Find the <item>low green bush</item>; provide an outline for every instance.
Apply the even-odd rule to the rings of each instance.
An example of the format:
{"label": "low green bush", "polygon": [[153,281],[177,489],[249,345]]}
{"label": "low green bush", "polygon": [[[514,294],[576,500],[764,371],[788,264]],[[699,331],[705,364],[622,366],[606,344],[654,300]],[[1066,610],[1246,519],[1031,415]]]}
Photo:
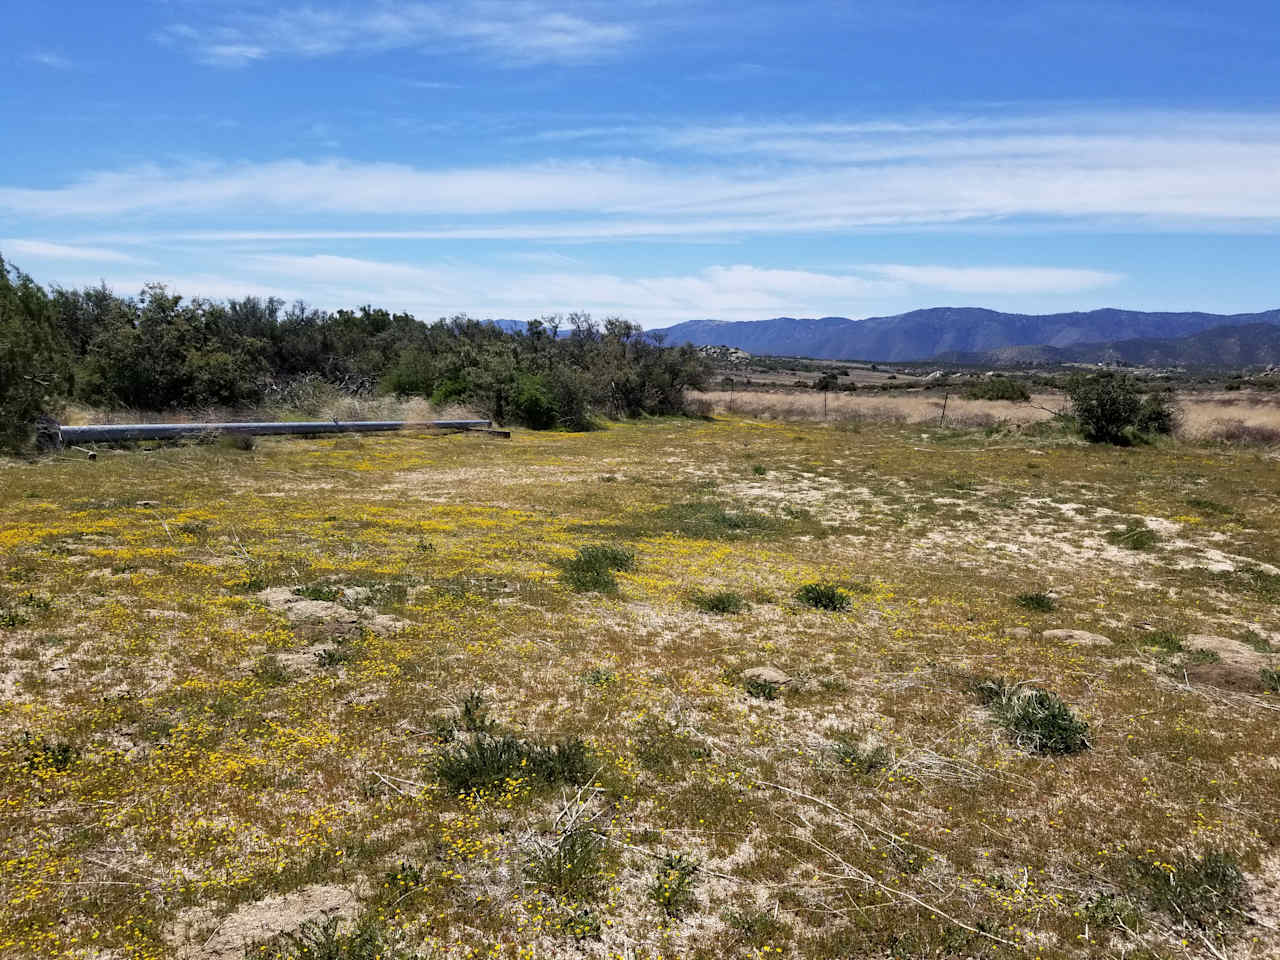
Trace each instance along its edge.
{"label": "low green bush", "polygon": [[696,608],[705,613],[725,615],[743,612],[748,605],[744,597],[734,591],[717,591],[709,593],[697,592],[691,595],[691,601]]}
{"label": "low green bush", "polygon": [[1019,747],[1033,753],[1066,755],[1089,749],[1088,725],[1076,717],[1065,703],[1054,693],[1032,685],[1014,684],[1001,678],[987,678],[974,684],[975,692]]}
{"label": "low green bush", "polygon": [[1198,857],[1183,855],[1173,856],[1169,861],[1140,859],[1130,863],[1131,872],[1151,907],[1164,913],[1179,923],[1202,929],[1213,928],[1219,930],[1240,924],[1250,899],[1246,880],[1234,856],[1223,850],[1211,850]]}
{"label": "low green bush", "polygon": [[677,919],[685,915],[696,903],[696,877],[701,865],[697,860],[681,853],[668,853],[663,857],[658,866],[655,877],[649,888],[649,895],[667,917]]}
{"label": "low green bush", "polygon": [[852,604],[852,598],[844,589],[834,583],[826,582],[815,582],[805,584],[797,590],[795,597],[800,603],[817,609],[836,612],[848,611]]}
{"label": "low green bush", "polygon": [[1052,612],[1055,608],[1054,599],[1044,592],[1021,593],[1015,597],[1015,603],[1021,607],[1030,611],[1040,613]]}
{"label": "low green bush", "polygon": [[453,793],[465,793],[494,786],[508,779],[527,778],[549,785],[562,784],[580,786],[588,782],[592,775],[590,752],[583,741],[575,738],[550,745],[533,744],[511,735],[494,736],[482,732],[468,742],[455,744],[440,755],[436,762],[436,775]]}
{"label": "low green bush", "polygon": [[577,554],[562,565],[561,580],[577,592],[613,593],[617,591],[617,583],[613,572],[632,570],[635,566],[635,554],[632,550],[615,545],[604,544],[584,547],[578,550]]}

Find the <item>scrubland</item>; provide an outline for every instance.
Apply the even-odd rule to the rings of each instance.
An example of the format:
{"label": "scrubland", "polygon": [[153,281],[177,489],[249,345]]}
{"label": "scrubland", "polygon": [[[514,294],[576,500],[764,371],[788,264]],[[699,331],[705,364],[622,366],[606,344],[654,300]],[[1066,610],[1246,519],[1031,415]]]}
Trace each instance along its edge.
{"label": "scrubland", "polygon": [[252,451],[213,445],[123,451],[0,467],[0,956],[17,958],[806,957],[1266,958],[1280,956],[1280,471],[1265,450],[1172,443],[1132,449],[1099,448],[1028,430],[967,431],[891,422],[783,423],[654,419],[584,434],[519,432],[508,442],[466,435],[260,440]]}
{"label": "scrubland", "polygon": [[[826,395],[812,390],[768,390],[740,391],[715,390],[691,393],[691,397],[716,413],[787,420],[866,420],[902,423],[931,423],[962,427],[1023,427],[1047,421],[1068,405],[1064,394],[1049,392],[1033,394],[1030,403],[968,399],[960,389],[946,397],[944,422],[944,391],[860,392],[833,392]],[[1280,447],[1280,397],[1273,392],[1241,391],[1181,393],[1175,405],[1180,420],[1179,437],[1193,443],[1220,443]]]}

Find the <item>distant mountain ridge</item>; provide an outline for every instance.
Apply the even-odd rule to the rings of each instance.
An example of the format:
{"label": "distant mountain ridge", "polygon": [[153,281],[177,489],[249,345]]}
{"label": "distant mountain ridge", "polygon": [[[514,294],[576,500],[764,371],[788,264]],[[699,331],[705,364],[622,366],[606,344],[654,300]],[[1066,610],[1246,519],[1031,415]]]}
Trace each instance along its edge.
{"label": "distant mountain ridge", "polygon": [[941,355],[985,354],[1005,348],[1037,345],[1055,348],[1141,339],[1166,340],[1191,336],[1214,328],[1280,324],[1280,309],[1257,313],[1226,315],[1197,312],[1147,312],[1109,308],[1091,311],[1040,315],[1015,314],[974,307],[936,307],[896,315],[857,320],[841,317],[803,318],[780,317],[758,321],[690,321],[650,332],[664,335],[667,344],[722,345],[736,347],[750,353],[800,356],[839,360],[907,361],[932,359]]}
{"label": "distant mountain ridge", "polygon": [[986,365],[999,367],[1075,363],[1112,363],[1153,367],[1234,368],[1280,364],[1280,326],[1272,322],[1221,326],[1181,338],[1137,338],[1096,343],[1084,343],[1063,347],[1028,345],[1007,347],[981,353],[945,353],[932,358],[941,362]]}

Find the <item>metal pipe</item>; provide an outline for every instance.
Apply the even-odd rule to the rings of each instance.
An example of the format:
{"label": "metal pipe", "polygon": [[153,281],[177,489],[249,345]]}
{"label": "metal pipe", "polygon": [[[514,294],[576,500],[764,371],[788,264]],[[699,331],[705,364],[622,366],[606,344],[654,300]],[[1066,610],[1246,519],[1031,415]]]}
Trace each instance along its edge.
{"label": "metal pipe", "polygon": [[484,429],[491,426],[490,420],[382,421],[334,421],[301,422],[177,423],[132,424],[77,426],[61,426],[60,431],[63,444],[162,439],[205,434],[295,435],[309,435],[354,432],[386,432],[417,428],[456,430]]}

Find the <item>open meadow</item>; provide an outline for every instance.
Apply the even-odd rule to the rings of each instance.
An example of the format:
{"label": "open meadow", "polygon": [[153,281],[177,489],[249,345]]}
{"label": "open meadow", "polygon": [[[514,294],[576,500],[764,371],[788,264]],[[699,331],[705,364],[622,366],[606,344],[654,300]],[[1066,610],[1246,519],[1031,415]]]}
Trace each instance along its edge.
{"label": "open meadow", "polygon": [[650,418],[589,433],[517,431],[512,439],[406,434],[121,450],[0,466],[0,957],[89,959],[778,957],[1277,958],[1280,940],[1280,464],[1263,450],[1171,442],[1127,449],[1086,445],[1046,430],[985,432],[896,422],[791,423]]}

